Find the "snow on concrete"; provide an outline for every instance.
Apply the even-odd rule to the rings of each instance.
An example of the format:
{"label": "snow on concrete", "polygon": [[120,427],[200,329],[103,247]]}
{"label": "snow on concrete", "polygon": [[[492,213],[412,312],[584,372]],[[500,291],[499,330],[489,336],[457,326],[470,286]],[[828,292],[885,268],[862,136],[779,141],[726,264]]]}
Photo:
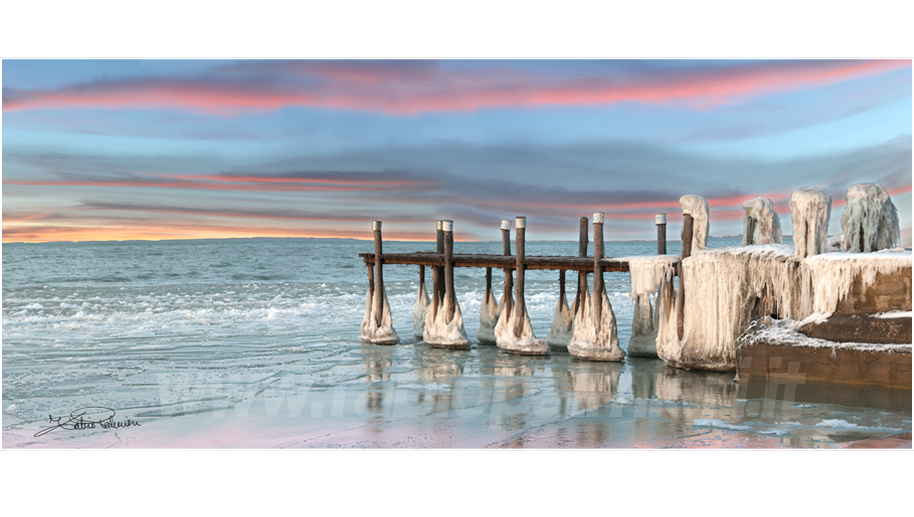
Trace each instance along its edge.
{"label": "snow on concrete", "polygon": [[794,191],[791,195],[788,205],[792,213],[793,229],[793,238],[795,245],[796,255],[801,258],[816,255],[825,252],[827,233],[831,209],[831,196],[825,188],[804,187]]}
{"label": "snow on concrete", "polygon": [[568,346],[568,352],[575,357],[598,361],[623,361],[625,354],[619,344],[614,312],[604,289],[602,293],[602,301],[601,324],[599,329],[596,328],[592,298],[587,291],[582,292],[582,301],[580,309],[575,316],[573,337]]}
{"label": "snow on concrete", "polygon": [[415,337],[420,338],[424,336],[426,313],[427,309],[430,304],[430,299],[427,292],[423,278],[420,282],[419,290],[417,294],[417,298],[415,303],[413,315],[413,333]]}
{"label": "snow on concrete", "polygon": [[469,348],[469,341],[464,326],[461,310],[458,303],[454,308],[454,314],[451,320],[447,322],[447,316],[451,303],[449,297],[445,296],[443,303],[439,306],[437,316],[431,306],[426,312],[425,328],[423,335],[423,340],[430,345],[451,348]]}
{"label": "snow on concrete", "polygon": [[882,319],[908,318],[912,318],[912,311],[889,311],[887,312],[879,313],[872,316],[872,317]]}
{"label": "snow on concrete", "polygon": [[572,309],[568,306],[565,296],[560,296],[555,310],[553,323],[551,328],[545,339],[546,344],[554,348],[566,349],[572,338],[574,333],[574,320],[575,314]]}
{"label": "snow on concrete", "polygon": [[703,197],[696,195],[686,195],[681,197],[679,201],[683,214],[690,214],[693,219],[693,227],[692,250],[705,249],[707,245],[707,240],[709,232],[709,206],[707,201]]}
{"label": "snow on concrete", "polygon": [[626,348],[627,353],[632,356],[649,357],[657,357],[656,344],[659,325],[659,311],[655,311],[651,304],[651,295],[657,295],[663,281],[666,277],[673,278],[675,265],[680,259],[679,255],[648,256],[624,257],[616,260],[628,262],[631,280],[631,296],[634,302],[634,315],[632,325],[632,334]]}
{"label": "snow on concrete", "polygon": [[361,327],[361,339],[379,345],[390,345],[399,343],[399,338],[395,330],[392,326],[392,317],[385,289],[383,283],[379,283],[375,290],[375,296],[382,296],[380,320],[380,324],[378,324],[378,317],[371,299],[371,294],[370,289],[366,295],[366,308]]}
{"label": "snow on concrete", "polygon": [[852,253],[872,252],[894,247],[900,239],[900,230],[897,209],[892,202],[886,189],[882,185],[871,183],[863,183],[850,186],[846,192],[846,208],[842,214],[841,223],[845,238],[843,244],[844,250]]}
{"label": "snow on concrete", "polygon": [[[518,304],[514,304],[510,312],[504,311],[500,314],[495,329],[496,343],[498,347],[508,352],[531,355],[544,355],[549,353],[549,348],[544,339],[537,339],[534,335],[526,307],[522,305],[521,310],[523,321],[520,335],[515,335],[515,310]],[[519,299],[517,303],[522,303]]]}
{"label": "snow on concrete", "polygon": [[755,220],[752,243],[756,244],[782,243],[783,239],[779,217],[775,211],[773,203],[769,198],[758,196],[743,203],[743,207],[746,212],[744,216],[744,228],[742,246],[748,245],[748,233],[750,220]]}
{"label": "snow on concrete", "polygon": [[764,343],[778,345],[851,350],[870,352],[912,353],[912,344],[877,344],[831,341],[810,337],[795,330],[802,326],[799,322],[789,319],[775,319],[768,317],[764,317],[750,325],[748,329],[738,338],[736,343],[738,347],[746,347],[756,343]]}

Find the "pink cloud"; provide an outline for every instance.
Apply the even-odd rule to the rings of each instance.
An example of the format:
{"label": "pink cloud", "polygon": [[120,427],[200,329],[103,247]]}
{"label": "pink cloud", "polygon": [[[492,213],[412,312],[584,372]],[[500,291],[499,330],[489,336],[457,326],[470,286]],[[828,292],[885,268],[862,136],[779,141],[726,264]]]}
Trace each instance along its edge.
{"label": "pink cloud", "polygon": [[[507,68],[455,69],[422,62],[258,62],[222,67],[215,76],[203,78],[142,79],[99,81],[49,90],[9,91],[4,93],[3,111],[86,108],[127,109],[161,108],[190,110],[227,115],[297,106],[369,111],[405,115],[433,112],[469,112],[486,108],[599,105],[630,101],[655,104],[681,103],[698,109],[732,102],[735,98],[826,85],[912,66],[909,60],[880,61],[797,61],[755,62],[727,67],[707,67],[649,72],[634,75],[606,74],[596,77],[560,77]],[[259,70],[270,72],[258,81]]]}

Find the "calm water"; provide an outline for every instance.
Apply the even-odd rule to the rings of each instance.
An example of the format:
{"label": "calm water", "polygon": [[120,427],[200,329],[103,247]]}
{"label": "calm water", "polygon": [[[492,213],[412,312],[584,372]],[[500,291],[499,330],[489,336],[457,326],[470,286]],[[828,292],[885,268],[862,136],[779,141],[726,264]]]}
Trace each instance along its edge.
{"label": "calm water", "polygon": [[[830,446],[911,431],[911,392],[808,384],[768,387],[759,379],[737,385],[731,375],[671,370],[658,360],[629,359],[624,363],[590,363],[557,352],[546,358],[514,356],[485,345],[462,351],[436,351],[412,336],[412,310],[418,287],[417,267],[386,266],[385,279],[400,346],[380,347],[359,342],[359,330],[367,287],[367,271],[357,253],[374,251],[371,242],[299,239],[19,244],[3,244],[3,445],[7,447],[499,447]],[[538,338],[548,334],[558,293],[557,272],[527,272],[526,303]],[[49,421],[89,405],[117,410],[116,421],[131,419],[141,425],[118,429],[57,430],[36,438],[32,436]],[[484,287],[484,269],[457,269],[454,276],[469,337],[475,336]],[[606,284],[623,346],[629,338],[633,312],[628,274],[606,273]],[[656,254],[656,243],[608,242],[607,256]],[[577,255],[577,243],[527,243],[527,255]],[[456,253],[501,253],[501,243],[455,243]],[[385,242],[385,252],[433,251],[435,243]],[[712,248],[739,244],[739,239],[711,239]],[[501,275],[494,274],[494,290],[501,292]],[[680,253],[679,243],[670,243],[668,253]],[[567,286],[573,297],[573,277]]]}

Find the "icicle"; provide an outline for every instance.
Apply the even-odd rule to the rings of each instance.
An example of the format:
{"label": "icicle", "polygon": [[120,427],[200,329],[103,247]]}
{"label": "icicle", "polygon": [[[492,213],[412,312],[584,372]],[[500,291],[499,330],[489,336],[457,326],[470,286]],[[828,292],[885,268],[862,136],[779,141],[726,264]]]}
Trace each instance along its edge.
{"label": "icicle", "polygon": [[799,282],[802,289],[801,296],[800,311],[792,318],[801,320],[816,314],[828,317],[835,311],[839,302],[846,298],[855,280],[859,276],[865,288],[875,283],[877,274],[887,275],[912,266],[912,253],[902,251],[886,250],[874,253],[829,253],[807,258],[802,261],[799,270]]}
{"label": "icicle", "polygon": [[657,294],[665,277],[673,274],[674,266],[681,258],[677,255],[659,255],[657,256],[640,256],[619,258],[618,261],[628,262],[631,279],[631,296],[635,304],[631,338],[627,345],[626,350],[629,355],[645,357],[657,357],[656,344],[659,314],[655,313],[650,301],[651,295]]}
{"label": "icicle", "polygon": [[498,319],[495,329],[496,342],[498,347],[513,353],[532,355],[541,355],[549,353],[549,348],[544,339],[537,339],[533,333],[530,319],[525,306],[522,312],[523,321],[521,334],[519,336],[514,334],[514,319],[512,315],[514,311],[502,311]]}
{"label": "icicle", "polygon": [[775,212],[773,202],[768,198],[759,196],[752,199],[745,201],[742,206],[746,212],[744,219],[744,228],[742,245],[744,246],[748,244],[750,220],[754,221],[754,226],[752,244],[783,243],[781,226],[778,214]]}
{"label": "icicle", "polygon": [[379,283],[375,290],[375,296],[382,296],[382,306],[380,318],[380,324],[377,323],[378,316],[372,307],[370,289],[366,296],[366,311],[361,326],[361,339],[375,344],[384,345],[390,345],[399,343],[399,338],[396,332],[392,326],[392,318],[387,296],[383,283]]}
{"label": "icicle", "polygon": [[599,361],[622,361],[625,355],[624,351],[620,348],[617,336],[617,331],[614,313],[604,288],[602,294],[601,328],[596,330],[592,298],[587,291],[583,291],[581,307],[575,316],[573,337],[568,346],[569,353],[575,357]]}
{"label": "icicle", "polygon": [[[657,350],[658,356],[672,366],[723,371],[732,369],[735,365],[735,340],[748,326],[754,314],[776,312],[783,317],[791,316],[791,308],[797,292],[795,273],[798,263],[790,246],[782,244],[768,244],[741,248],[703,250],[682,261],[681,282],[685,290],[684,309],[674,305],[671,285],[672,273],[665,274],[659,296],[657,321],[658,325]],[[681,311],[683,319],[683,339],[678,337],[678,319]]]}
{"label": "icicle", "polygon": [[846,192],[847,205],[842,215],[841,224],[844,235],[843,249],[848,252],[857,253],[872,252],[894,247],[900,238],[900,231],[897,210],[891,200],[887,191],[882,185],[870,183],[861,183],[849,187]]}
{"label": "icicle", "polygon": [[690,214],[693,219],[693,233],[692,250],[702,249],[706,248],[709,229],[709,207],[708,203],[703,197],[696,195],[686,195],[681,197],[679,203],[684,214]]}
{"label": "icicle", "polygon": [[469,343],[464,326],[462,315],[459,305],[454,306],[454,315],[450,322],[446,321],[446,316],[449,311],[451,303],[449,297],[445,296],[443,302],[439,305],[437,317],[432,310],[427,309],[423,336],[423,340],[430,345],[451,348],[469,348]]}
{"label": "icicle", "polygon": [[417,298],[415,303],[413,317],[413,332],[415,337],[423,339],[425,327],[426,313],[430,303],[430,299],[427,293],[423,277],[420,281],[419,290],[417,294]]}
{"label": "icicle", "polygon": [[827,231],[829,223],[832,198],[825,188],[805,187],[792,192],[788,205],[792,213],[793,229],[793,237],[796,255],[801,258],[824,253],[827,242]]}
{"label": "icicle", "polygon": [[658,290],[654,320],[657,328],[656,347],[657,356],[669,364],[674,364],[678,359],[681,348],[678,336],[679,299],[675,292],[674,279],[674,272],[671,268],[663,276]]}
{"label": "icicle", "polygon": [[554,320],[550,331],[544,340],[550,347],[566,349],[573,336],[574,330],[574,321],[575,313],[568,306],[566,298],[563,295],[559,297],[554,316]]}

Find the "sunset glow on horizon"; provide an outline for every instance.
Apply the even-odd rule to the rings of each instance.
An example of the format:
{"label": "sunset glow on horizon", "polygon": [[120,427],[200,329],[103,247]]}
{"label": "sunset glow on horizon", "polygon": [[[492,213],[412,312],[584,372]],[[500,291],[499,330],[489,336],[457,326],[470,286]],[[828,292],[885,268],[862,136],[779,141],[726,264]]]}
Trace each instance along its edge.
{"label": "sunset glow on horizon", "polygon": [[667,213],[669,239],[678,239],[681,195],[699,194],[711,205],[711,236],[741,234],[742,202],[759,195],[772,199],[786,236],[792,233],[788,200],[792,191],[803,186],[827,187],[833,199],[829,234],[839,234],[846,188],[854,183],[880,183],[888,189],[899,211],[903,245],[911,246],[911,144],[912,72],[910,60],[635,60],[323,61],[3,60],[3,242],[292,237],[372,239],[371,220],[383,220],[385,240],[434,241],[436,219],[454,219],[457,241],[500,240],[499,221],[527,215],[530,240],[576,240],[579,217],[606,212],[606,240],[655,239],[654,213]]}

